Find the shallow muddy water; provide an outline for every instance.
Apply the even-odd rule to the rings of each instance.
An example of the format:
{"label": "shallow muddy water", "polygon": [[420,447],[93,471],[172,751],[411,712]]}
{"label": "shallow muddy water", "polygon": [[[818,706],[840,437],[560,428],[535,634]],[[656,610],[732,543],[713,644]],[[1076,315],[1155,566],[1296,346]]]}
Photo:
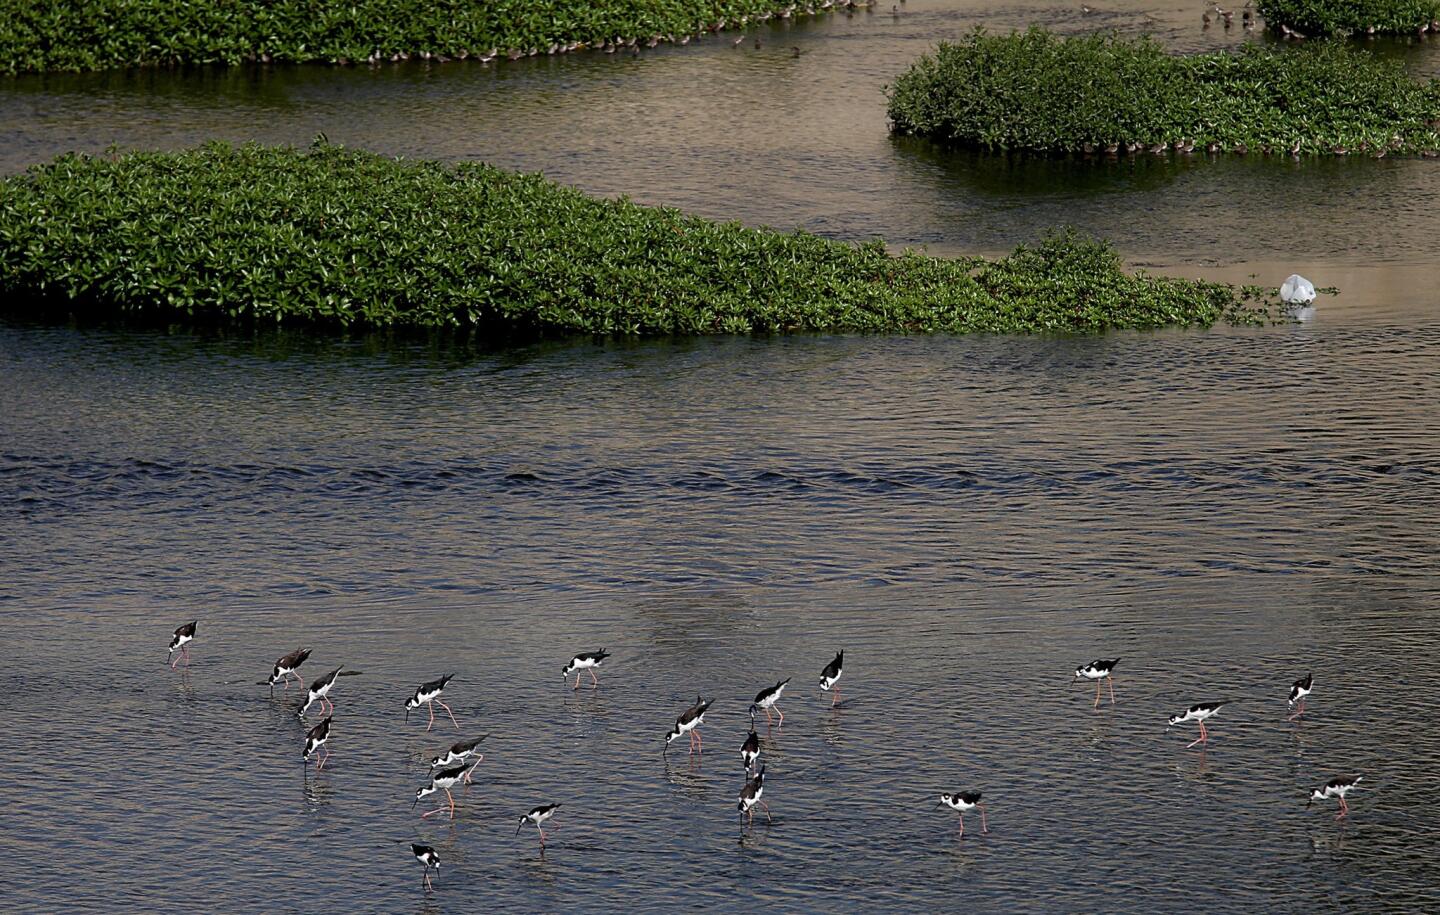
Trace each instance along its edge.
{"label": "shallow muddy water", "polygon": [[[1306,325],[1067,338],[728,338],[605,345],[566,340],[487,353],[452,343],[285,334],[219,335],[0,325],[0,616],[6,657],[0,703],[9,736],[0,777],[0,906],[7,911],[458,911],[769,910],[1319,911],[1436,906],[1438,731],[1430,725],[1440,601],[1433,551],[1440,455],[1440,289],[1433,280],[1440,164],[1418,161],[1148,160],[1092,165],[947,153],[886,137],[880,85],[936,40],[982,24],[1152,30],[1177,48],[1215,47],[1244,35],[1199,29],[1200,9],[1127,6],[1098,13],[911,1],[900,10],[772,28],[641,55],[338,70],[317,67],[0,80],[0,170],[11,172],[67,149],[186,145],[211,136],[306,143],[315,132],[389,153],[488,161],[718,217],[954,251],[1004,249],[1064,220],[1111,237],[1134,263],[1220,278],[1276,282],[1294,268],[1342,290]],[[327,770],[302,770],[297,695],[257,685],[278,655],[310,645],[307,680],[344,663]],[[790,676],[785,726],[764,735],[772,822],[741,830],[735,808],[748,702],[760,688]],[[429,758],[459,736],[487,734],[486,755],[452,825],[409,809]],[[712,697],[703,762],[661,753],[663,733],[697,692]],[[420,681],[457,671],[446,696],[463,728],[404,721],[403,701]],[[958,837],[954,814],[931,810],[939,791],[983,790],[992,832]],[[1307,788],[1352,771],[1365,774],[1348,823],[1304,804]],[[1164,731],[1167,715],[1201,700],[1225,700],[1208,751],[1184,750],[1194,731]],[[596,691],[571,692],[558,675],[571,653],[601,647],[613,652]],[[1114,707],[1066,681],[1078,663],[1120,655]],[[515,817],[550,800],[564,803],[546,853]],[[199,618],[189,671],[164,667],[170,630]],[[1306,719],[1287,725],[1285,691],[1306,670],[1317,680]],[[433,843],[445,861],[429,895],[405,843]],[[831,711],[818,671],[845,648],[844,705]],[[1424,73],[1440,70],[1440,44],[1391,49]]]}
{"label": "shallow muddy water", "polygon": [[[363,899],[365,910],[863,909],[961,906],[1080,911],[1103,894],[1107,910],[1333,910],[1387,903],[1434,907],[1436,730],[1428,722],[1440,601],[1433,564],[1440,325],[1428,316],[1383,321],[1355,312],[1300,327],[1059,339],[718,339],[608,346],[556,343],[485,355],[448,347],[265,336],[248,340],[10,326],[0,331],[6,666],[0,704],[11,736],[0,794],[6,909],[289,909],[316,900]],[[431,734],[401,704],[416,683],[455,671],[447,697],[467,734],[492,735],[456,823],[422,822],[409,806],[428,759],[458,735],[444,718]],[[337,685],[332,765],[303,776],[295,692],[271,698],[258,682],[279,654],[312,645],[309,678],[342,663],[362,673]],[[748,701],[762,687],[791,675],[785,722],[765,743],[773,824],[740,830],[735,808]],[[696,692],[715,697],[701,763],[661,754],[663,733]],[[1348,824],[1304,806],[1306,788],[1352,770],[1366,776]],[[983,789],[992,832],[958,839],[953,815],[929,809],[940,790]],[[1164,732],[1165,717],[1196,701],[1226,699],[1208,752],[1183,749],[1193,732]],[[1092,711],[1089,691],[1065,683],[1077,663],[1118,654],[1117,704]],[[558,674],[571,652],[610,649],[599,691],[570,692]],[[548,800],[565,804],[547,853],[514,818]],[[170,628],[201,620],[188,674],[163,666]],[[836,649],[846,649],[845,704],[832,712],[816,681]],[[430,898],[403,843],[434,843],[446,860]],[[1302,724],[1285,724],[1288,683],[1313,669],[1317,691]]]}

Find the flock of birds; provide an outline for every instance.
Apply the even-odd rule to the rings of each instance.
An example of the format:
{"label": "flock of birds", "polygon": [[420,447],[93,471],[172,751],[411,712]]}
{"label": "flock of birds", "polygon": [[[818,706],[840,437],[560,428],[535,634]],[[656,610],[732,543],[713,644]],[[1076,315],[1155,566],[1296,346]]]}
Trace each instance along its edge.
{"label": "flock of birds", "polygon": [[[757,806],[771,819],[765,800],[765,765],[758,764],[762,746],[754,726],[762,711],[769,726],[783,727],[784,714],[777,705],[790,681],[789,677],[759,692],[749,708],[750,729],[740,751],[746,777],[737,805],[742,823],[752,826]],[[430,782],[416,791],[412,809],[424,798],[443,791],[448,803],[420,815],[422,819],[447,811],[453,821],[456,803],[450,788],[470,783],[473,772],[485,756],[478,749],[487,736],[457,742],[430,761]],[[328,695],[343,671],[343,664],[308,684],[305,702],[298,714],[302,719],[316,702],[325,717],[306,732],[301,759],[306,766],[315,757],[317,772],[331,756],[327,748],[334,708]],[[703,741],[699,729],[713,701],[697,696],[695,703],[680,714],[664,738],[664,754],[679,737],[688,736],[690,755],[703,754]],[[435,726],[435,704],[443,708],[458,731],[458,720],[441,697],[454,674],[421,684],[405,702],[405,718],[424,705],[429,714],[427,733]],[[1115,705],[1114,672],[1120,659],[1098,659],[1075,669],[1071,683],[1094,682],[1097,690],[1092,708],[1099,709],[1106,686]],[[948,808],[959,813],[959,836],[964,837],[964,813],[979,809],[983,834],[989,832],[981,791],[942,792],[934,809]],[[1185,749],[1208,743],[1209,735],[1205,722],[1215,716],[1226,703],[1199,703],[1169,717],[1166,729],[1194,721],[1200,733]],[[600,686],[595,672],[611,654],[604,649],[575,655],[562,669],[566,684],[574,674],[573,689],[580,689],[583,674],[588,673],[593,688]],[[1362,780],[1360,775],[1332,779],[1310,792],[1307,808],[1319,800],[1338,799],[1337,820],[1348,815],[1347,795]],[[273,695],[274,686],[282,684],[288,691],[290,678],[305,686],[297,670],[310,657],[311,649],[302,648],[278,658],[267,681]],[[189,645],[195,638],[198,620],[175,628],[166,660],[173,671],[182,660],[189,665]],[[516,834],[528,824],[536,827],[542,851],[546,842],[545,826],[563,806],[556,802],[537,805],[519,817]],[[840,681],[844,671],[843,649],[821,671],[819,687],[832,695],[832,709],[841,701]],[[1306,699],[1313,691],[1313,676],[1309,673],[1292,683],[1287,704],[1293,710],[1286,720],[1295,721],[1304,715]],[[441,859],[434,847],[412,842],[410,851],[423,867],[424,887],[433,889],[429,871],[439,871]]]}

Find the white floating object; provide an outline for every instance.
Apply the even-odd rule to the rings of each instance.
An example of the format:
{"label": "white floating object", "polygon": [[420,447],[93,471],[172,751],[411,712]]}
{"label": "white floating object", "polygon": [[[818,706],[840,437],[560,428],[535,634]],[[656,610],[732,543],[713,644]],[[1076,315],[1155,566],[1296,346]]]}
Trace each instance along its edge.
{"label": "white floating object", "polygon": [[1315,299],[1316,293],[1313,283],[1298,274],[1292,274],[1282,284],[1279,291],[1280,297],[1285,303],[1295,305],[1307,305]]}

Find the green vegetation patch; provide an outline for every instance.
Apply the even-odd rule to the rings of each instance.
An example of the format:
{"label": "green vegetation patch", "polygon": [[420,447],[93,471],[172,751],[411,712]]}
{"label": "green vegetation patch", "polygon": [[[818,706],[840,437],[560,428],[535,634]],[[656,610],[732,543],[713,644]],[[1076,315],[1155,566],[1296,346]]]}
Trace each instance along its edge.
{"label": "green vegetation patch", "polygon": [[1107,35],[1065,38],[1034,28],[1006,36],[990,36],[979,30],[920,59],[889,88],[889,114],[896,133],[924,136],[943,143],[992,149],[1093,153],[1222,151],[1297,154],[1392,153],[1435,156],[1440,148],[1440,83],[1411,78],[1400,62],[1386,61],[1338,42],[1320,42],[1281,50],[1246,44],[1240,51],[1173,56],[1150,38],[1131,39]]}
{"label": "green vegetation patch", "polygon": [[235,64],[247,61],[308,62],[359,62],[409,56],[457,58],[572,50],[583,44],[597,46],[685,39],[704,30],[741,26],[745,21],[814,11],[814,6],[797,7],[792,0],[404,0],[204,0],[5,0],[0,18],[0,71],[88,70],[150,64]]}
{"label": "green vegetation patch", "polygon": [[68,155],[0,185],[0,311],[57,319],[76,313],[364,326],[471,327],[500,334],[690,334],[818,330],[856,332],[1029,332],[1266,322],[1276,303],[1257,288],[1127,273],[1109,245],[1065,232],[997,261],[889,254],[879,242],[857,245],[709,221],[621,200],[595,199],[535,175],[512,174],[483,164],[447,165],[391,159],[318,143],[309,150],[214,144],[179,153],[135,153],[107,159]]}
{"label": "green vegetation patch", "polygon": [[1268,28],[1298,33],[1303,36],[1367,34],[1414,34],[1432,31],[1440,33],[1440,0],[1259,0],[1258,9]]}

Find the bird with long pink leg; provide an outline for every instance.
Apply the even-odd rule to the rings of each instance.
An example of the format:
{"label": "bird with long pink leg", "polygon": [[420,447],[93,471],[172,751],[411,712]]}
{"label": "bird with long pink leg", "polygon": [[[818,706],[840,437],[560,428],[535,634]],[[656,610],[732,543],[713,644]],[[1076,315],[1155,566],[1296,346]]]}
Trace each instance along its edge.
{"label": "bird with long pink leg", "polygon": [[1193,705],[1183,713],[1170,716],[1166,730],[1183,723],[1194,721],[1198,723],[1200,736],[1185,748],[1189,749],[1199,744],[1208,744],[1208,733],[1204,722],[1215,715],[1225,703],[1216,703],[1204,703]]}
{"label": "bird with long pink leg", "polygon": [[1313,674],[1307,673],[1304,677],[1297,680],[1293,683],[1288,699],[1288,705],[1295,710],[1286,720],[1291,721],[1298,720],[1305,712],[1305,699],[1311,694],[1313,687]]}
{"label": "bird with long pink leg", "polygon": [[953,793],[942,793],[935,809],[947,807],[960,813],[959,822],[960,830],[959,834],[962,838],[965,834],[963,814],[972,810],[979,808],[982,820],[982,834],[988,833],[988,826],[985,807],[981,801],[982,793],[977,791],[965,791]]}
{"label": "bird with long pink leg", "polygon": [[427,706],[429,711],[429,721],[427,725],[427,732],[433,728],[435,718],[433,708],[435,704],[439,704],[447,713],[458,731],[459,726],[449,706],[439,699],[449,682],[455,678],[456,674],[450,674],[422,684],[405,703],[407,724],[409,712],[423,705]]}
{"label": "bird with long pink leg", "polygon": [[331,754],[325,746],[329,738],[333,718],[328,716],[307,731],[303,749],[303,760],[307,765],[312,756],[323,749],[324,756],[317,761],[317,772],[323,769]]}
{"label": "bird with long pink leg", "polygon": [[1315,801],[1323,801],[1333,797],[1339,800],[1339,810],[1335,819],[1340,819],[1348,815],[1348,804],[1345,797],[1350,791],[1355,789],[1363,776],[1357,776],[1336,778],[1329,781],[1321,787],[1311,791],[1307,808],[1313,805]]}
{"label": "bird with long pink leg", "polygon": [[[166,658],[173,671],[182,658],[188,668],[190,660],[187,644],[194,640],[198,621],[191,621],[175,629],[169,645],[169,653]],[[180,656],[175,656],[176,651],[180,651]]]}
{"label": "bird with long pink leg", "polygon": [[[478,760],[468,765],[463,763],[437,770],[431,774],[429,784],[417,790],[412,805],[412,811],[421,799],[438,791],[444,791],[447,797],[450,821],[455,819],[455,801],[449,789],[466,780],[471,771],[479,764]],[[422,814],[422,819],[446,810],[447,806],[442,806]]]}
{"label": "bird with long pink leg", "polygon": [[668,746],[682,734],[688,734],[690,738],[690,754],[703,753],[703,741],[698,729],[704,720],[704,716],[714,700],[705,701],[697,695],[697,702],[676,718],[675,726],[665,735],[665,745],[662,755],[668,752]]}
{"label": "bird with long pink leg", "polygon": [[[552,818],[561,806],[560,802],[534,807],[519,818],[516,832],[516,836],[525,824],[533,824],[537,829],[542,850],[546,843],[546,836],[543,825]],[[559,828],[553,826],[551,830]]]}

